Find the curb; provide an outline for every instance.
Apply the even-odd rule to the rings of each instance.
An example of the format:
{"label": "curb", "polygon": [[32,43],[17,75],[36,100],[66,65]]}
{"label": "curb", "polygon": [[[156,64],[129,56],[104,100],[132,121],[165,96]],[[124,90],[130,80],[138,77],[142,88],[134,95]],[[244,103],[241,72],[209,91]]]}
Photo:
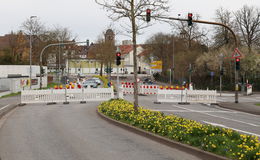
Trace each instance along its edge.
{"label": "curb", "polygon": [[125,129],[132,132],[150,139],[160,143],[168,146],[185,152],[193,155],[204,160],[227,160],[228,158],[218,155],[202,150],[192,146],[175,141],[169,139],[155,134],[136,127],[130,125],[119,121],[117,121],[99,112],[98,113],[98,109],[96,109],[96,113],[103,119],[109,122],[110,123]]}
{"label": "curb", "polygon": [[246,113],[256,115],[260,115],[260,113],[258,112],[250,111],[238,108],[233,108],[225,107],[227,106],[220,104],[222,103],[218,103],[217,106],[219,106],[219,107],[231,110],[233,110]]}
{"label": "curb", "polygon": [[9,105],[11,104],[4,106],[6,107],[0,108],[0,119],[9,112],[14,109],[18,106],[23,106],[23,104],[17,103],[18,104],[13,104]]}

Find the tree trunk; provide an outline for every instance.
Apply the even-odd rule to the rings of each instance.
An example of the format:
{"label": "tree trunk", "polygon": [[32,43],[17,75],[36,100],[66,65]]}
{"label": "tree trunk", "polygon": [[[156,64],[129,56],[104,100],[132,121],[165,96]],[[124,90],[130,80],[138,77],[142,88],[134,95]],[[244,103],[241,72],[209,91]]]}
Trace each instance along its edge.
{"label": "tree trunk", "polygon": [[100,74],[101,78],[103,74],[103,62],[101,61]]}
{"label": "tree trunk", "polygon": [[137,60],[136,53],[137,55],[136,51],[137,53],[136,46],[136,26],[134,12],[134,0],[131,0],[131,15],[132,29],[133,33],[132,31],[133,48],[133,53],[134,69],[134,110],[137,111],[138,111],[138,93],[137,76],[138,76],[137,73]]}

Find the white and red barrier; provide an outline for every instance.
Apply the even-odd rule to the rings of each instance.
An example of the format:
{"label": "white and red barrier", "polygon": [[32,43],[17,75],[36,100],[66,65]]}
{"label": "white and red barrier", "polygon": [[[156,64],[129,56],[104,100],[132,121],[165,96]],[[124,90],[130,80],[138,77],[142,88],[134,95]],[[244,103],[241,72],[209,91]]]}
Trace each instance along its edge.
{"label": "white and red barrier", "polygon": [[[186,88],[183,86],[177,86],[179,85],[173,86],[167,86],[151,85],[143,85],[139,83],[138,86],[138,92],[139,94],[148,95],[154,95],[158,93],[158,90],[183,90]],[[121,85],[123,93],[124,94],[134,94],[134,83],[126,82],[122,82],[122,87]]]}

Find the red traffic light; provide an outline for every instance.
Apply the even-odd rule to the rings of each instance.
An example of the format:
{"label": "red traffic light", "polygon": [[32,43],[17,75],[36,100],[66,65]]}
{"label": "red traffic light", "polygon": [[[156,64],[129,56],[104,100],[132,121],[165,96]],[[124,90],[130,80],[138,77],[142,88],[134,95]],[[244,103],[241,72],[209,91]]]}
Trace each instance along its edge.
{"label": "red traffic light", "polygon": [[119,53],[118,51],[116,54],[117,57],[120,57],[121,55],[120,51]]}
{"label": "red traffic light", "polygon": [[240,62],[240,59],[238,58],[236,58],[236,62]]}
{"label": "red traffic light", "polygon": [[147,9],[146,12],[147,13],[151,13],[151,9]]}
{"label": "red traffic light", "polygon": [[192,13],[188,13],[188,17],[191,18],[193,17],[193,14]]}

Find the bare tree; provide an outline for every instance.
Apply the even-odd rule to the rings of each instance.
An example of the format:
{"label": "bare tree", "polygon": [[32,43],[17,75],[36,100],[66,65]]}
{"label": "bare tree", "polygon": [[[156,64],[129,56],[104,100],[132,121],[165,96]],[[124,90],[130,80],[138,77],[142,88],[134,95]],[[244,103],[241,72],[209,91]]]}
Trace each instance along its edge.
{"label": "bare tree", "polygon": [[[189,50],[192,46],[192,42],[206,43],[204,42],[206,42],[205,38],[206,40],[207,31],[204,29],[200,29],[198,25],[199,24],[193,23],[193,25],[189,27],[187,23],[182,21],[178,21],[177,23],[173,23],[173,24],[177,29],[176,33],[182,37],[187,43],[187,48],[189,48]],[[200,18],[199,17],[197,14],[196,19]]]}
{"label": "bare tree", "polygon": [[45,30],[45,26],[44,25],[40,20],[38,17],[31,17],[27,19],[22,23],[21,29],[26,36],[29,44],[29,37],[31,34],[32,48],[32,63],[37,64],[35,63],[39,62],[39,54],[42,47],[41,45],[42,45],[41,41],[39,37],[44,34]]}
{"label": "bare tree", "polygon": [[[213,46],[216,48],[219,48],[225,45],[232,44],[234,43],[232,43],[234,40],[232,34],[229,32],[227,28],[221,26],[217,26],[213,28],[215,29],[213,38],[214,42]],[[234,24],[232,18],[232,13],[226,9],[223,9],[222,7],[218,9],[217,9],[215,13],[215,18],[216,22],[218,22],[228,26],[232,28],[234,28]]]}
{"label": "bare tree", "polygon": [[130,22],[130,25],[125,28],[130,28],[128,31],[133,34],[132,35],[133,47],[133,51],[134,57],[133,55],[134,65],[134,80],[135,78],[134,85],[134,108],[136,112],[138,109],[138,98],[137,77],[137,63],[136,36],[139,32],[142,29],[147,26],[143,21],[144,21],[144,14],[147,8],[151,9],[152,13],[153,16],[157,17],[164,14],[164,13],[168,11],[169,7],[168,6],[168,0],[114,0],[110,1],[104,0],[95,0],[97,4],[99,4],[100,5],[110,13],[109,17],[114,21],[116,21],[123,18],[127,18]]}
{"label": "bare tree", "polygon": [[239,10],[235,13],[236,25],[241,38],[242,43],[248,47],[249,54],[250,52],[251,54],[253,46],[259,46],[260,42],[260,11],[258,8],[254,7],[250,7],[246,5],[244,7]]}

